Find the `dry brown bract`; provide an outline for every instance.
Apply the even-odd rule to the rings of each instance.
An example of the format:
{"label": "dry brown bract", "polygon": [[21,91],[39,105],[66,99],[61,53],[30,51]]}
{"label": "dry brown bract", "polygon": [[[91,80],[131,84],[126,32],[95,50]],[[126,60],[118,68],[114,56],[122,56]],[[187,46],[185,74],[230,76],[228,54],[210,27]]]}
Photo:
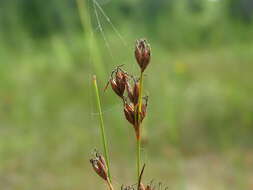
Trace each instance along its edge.
{"label": "dry brown bract", "polygon": [[108,170],[104,157],[97,152],[95,152],[95,158],[91,159],[90,158],[90,162],[92,165],[94,170],[102,179],[107,180],[108,180]]}

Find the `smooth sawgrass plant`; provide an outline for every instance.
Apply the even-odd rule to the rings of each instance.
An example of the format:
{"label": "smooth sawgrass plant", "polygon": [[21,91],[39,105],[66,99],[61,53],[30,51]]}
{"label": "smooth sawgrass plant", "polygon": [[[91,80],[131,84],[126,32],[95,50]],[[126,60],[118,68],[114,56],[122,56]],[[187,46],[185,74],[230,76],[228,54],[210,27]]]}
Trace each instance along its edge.
{"label": "smooth sawgrass plant", "polygon": [[[106,90],[110,85],[112,89],[119,98],[123,104],[123,111],[125,118],[132,126],[135,132],[136,146],[136,177],[137,175],[136,184],[136,190],[154,190],[150,185],[144,185],[141,181],[145,166],[145,163],[141,170],[141,151],[140,151],[142,135],[142,123],[147,113],[148,97],[143,95],[143,76],[146,69],[150,62],[151,54],[151,50],[150,46],[145,39],[141,39],[136,41],[135,49],[134,53],[136,61],[140,68],[139,72],[139,76],[134,76],[128,73],[122,69],[122,65],[115,68],[112,72],[109,80],[104,90]],[[101,134],[103,147],[104,157],[96,151],[94,156],[95,157],[89,160],[95,172],[105,181],[107,185],[109,190],[114,190],[113,183],[111,179],[110,170],[110,164],[109,159],[107,142],[105,132],[100,100],[99,93],[97,85],[96,77],[94,75],[93,80],[96,96],[98,112],[99,112]],[[122,186],[121,189],[126,190],[135,189],[134,187],[126,186]]]}

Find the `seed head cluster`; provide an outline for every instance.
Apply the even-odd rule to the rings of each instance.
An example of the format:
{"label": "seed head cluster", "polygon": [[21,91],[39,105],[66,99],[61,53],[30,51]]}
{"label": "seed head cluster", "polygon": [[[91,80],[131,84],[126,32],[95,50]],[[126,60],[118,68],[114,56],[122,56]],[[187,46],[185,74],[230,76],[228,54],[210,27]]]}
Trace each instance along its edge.
{"label": "seed head cluster", "polygon": [[[126,120],[132,125],[134,129],[136,134],[136,138],[139,139],[140,137],[140,125],[145,117],[146,115],[147,109],[148,97],[140,97],[140,78],[135,77],[129,74],[120,67],[122,66],[118,66],[113,70],[110,78],[107,84],[105,90],[110,83],[112,89],[115,93],[117,95],[123,100],[123,109]],[[149,64],[150,60],[151,51],[150,46],[145,39],[141,39],[136,41],[135,50],[135,56],[138,66],[139,64],[141,76]],[[140,102],[140,99],[145,100]]]}
{"label": "seed head cluster", "polygon": [[[143,74],[150,62],[151,54],[151,50],[150,46],[145,39],[141,39],[136,41],[135,49],[134,53],[137,64],[140,69],[140,76],[136,77],[127,73],[126,71],[122,69],[122,65],[116,67],[112,72],[109,80],[105,88],[105,91],[110,84],[113,91],[121,100],[123,104],[123,112],[126,120],[133,126],[135,133],[138,146],[137,153],[140,153],[141,131],[141,124],[146,116],[147,112],[148,100],[148,96],[142,96]],[[111,181],[111,179],[107,165],[109,166],[108,158],[106,157],[107,160],[105,161],[104,157],[97,152],[96,151],[94,159],[89,160],[95,172],[108,184],[109,190],[114,190]],[[141,177],[145,167],[145,163],[140,176],[139,175],[140,157],[137,156],[137,169],[138,185],[136,190],[154,190],[154,188],[149,185],[145,186],[141,181]],[[120,190],[134,190],[133,186],[122,186]]]}

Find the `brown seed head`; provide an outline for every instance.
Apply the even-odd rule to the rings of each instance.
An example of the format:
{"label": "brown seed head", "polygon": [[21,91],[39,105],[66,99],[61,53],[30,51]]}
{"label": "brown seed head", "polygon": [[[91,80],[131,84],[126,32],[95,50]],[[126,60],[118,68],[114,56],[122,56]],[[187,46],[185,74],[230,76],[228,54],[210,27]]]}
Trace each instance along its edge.
{"label": "brown seed head", "polygon": [[142,122],[146,115],[146,112],[147,108],[146,104],[142,104],[142,111],[140,115],[141,115],[141,122]]}
{"label": "brown seed head", "polygon": [[127,89],[128,97],[131,103],[134,103],[132,104],[137,105],[139,97],[140,85],[139,81],[138,80],[134,80],[134,85],[132,88],[128,82],[127,85]]}
{"label": "brown seed head", "polygon": [[132,105],[125,102],[124,109],[124,113],[127,120],[133,125],[135,125],[135,114],[134,107]]}
{"label": "brown seed head", "polygon": [[117,83],[115,79],[111,79],[110,82],[111,86],[113,90],[119,97],[123,97],[124,91],[125,90],[121,88]]}
{"label": "brown seed head", "polygon": [[142,109],[141,114],[141,121],[145,118],[147,110],[148,100],[148,96],[144,97],[145,102],[142,104],[141,111]]}
{"label": "brown seed head", "polygon": [[145,72],[144,71],[148,65],[150,61],[150,59],[151,51],[150,46],[145,39],[141,39],[136,41],[135,51],[135,55],[137,62],[141,69],[141,72]]}
{"label": "brown seed head", "polygon": [[[121,70],[118,66],[112,73],[111,79],[109,81],[113,90],[119,97],[123,98],[124,93],[126,86],[128,82],[128,77],[127,73],[125,73],[122,69]],[[106,85],[105,90],[107,87]]]}
{"label": "brown seed head", "polygon": [[107,181],[108,179],[108,171],[107,166],[105,162],[105,160],[102,155],[101,155],[97,153],[96,152],[96,157],[94,159],[90,159],[90,163],[91,163],[94,170],[101,178]]}
{"label": "brown seed head", "polygon": [[102,164],[106,171],[108,171],[107,165],[105,160],[103,156],[97,152],[96,153],[96,157]]}
{"label": "brown seed head", "polygon": [[[147,105],[148,97],[146,97],[148,96],[144,97],[145,102],[143,103],[142,103],[140,115],[137,114],[138,119],[140,116],[140,124],[142,122],[146,115],[147,109]],[[137,111],[136,112],[140,111],[139,110],[139,103],[136,107]],[[137,124],[139,124],[138,122]]]}

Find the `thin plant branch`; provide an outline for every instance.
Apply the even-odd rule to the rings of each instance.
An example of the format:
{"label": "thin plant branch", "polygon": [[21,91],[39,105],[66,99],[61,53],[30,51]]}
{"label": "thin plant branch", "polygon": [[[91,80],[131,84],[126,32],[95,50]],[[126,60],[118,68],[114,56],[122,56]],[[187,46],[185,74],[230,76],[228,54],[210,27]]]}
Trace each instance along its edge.
{"label": "thin plant branch", "polygon": [[143,81],[143,72],[141,72],[140,81],[139,95],[138,100],[138,109],[137,107],[138,111],[137,112],[138,116],[137,119],[138,117],[138,122],[137,122],[139,126],[138,125],[139,131],[139,136],[137,138],[137,148],[136,146],[137,150],[136,148],[137,156],[136,154],[137,158],[137,180],[139,177],[140,173],[141,151],[141,120],[140,122],[141,118],[142,104],[142,97]]}
{"label": "thin plant branch", "polygon": [[108,169],[108,176],[110,181],[111,181],[110,168],[110,164],[108,150],[107,142],[104,126],[103,116],[102,114],[101,103],[98,89],[96,77],[94,74],[93,79],[94,87],[95,91],[97,104],[97,108],[99,112],[100,124],[100,129],[102,138],[102,142],[104,151],[104,154],[106,162]]}

